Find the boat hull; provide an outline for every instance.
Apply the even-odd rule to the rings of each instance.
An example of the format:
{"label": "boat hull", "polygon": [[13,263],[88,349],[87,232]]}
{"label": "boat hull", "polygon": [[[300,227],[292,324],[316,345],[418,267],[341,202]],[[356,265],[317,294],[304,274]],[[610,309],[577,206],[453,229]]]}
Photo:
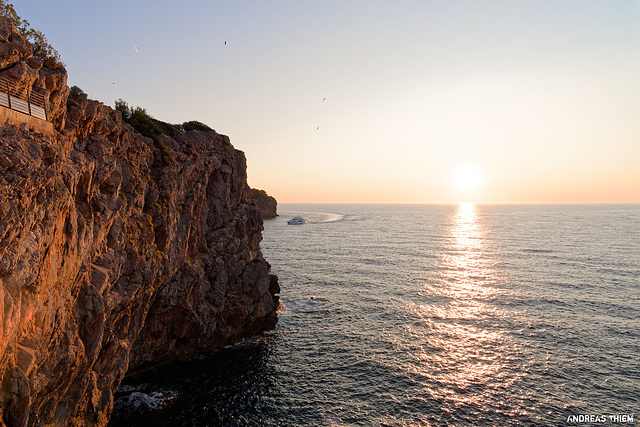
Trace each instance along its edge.
{"label": "boat hull", "polygon": [[297,217],[287,221],[288,224],[291,225],[301,225],[305,223],[307,221],[300,217]]}

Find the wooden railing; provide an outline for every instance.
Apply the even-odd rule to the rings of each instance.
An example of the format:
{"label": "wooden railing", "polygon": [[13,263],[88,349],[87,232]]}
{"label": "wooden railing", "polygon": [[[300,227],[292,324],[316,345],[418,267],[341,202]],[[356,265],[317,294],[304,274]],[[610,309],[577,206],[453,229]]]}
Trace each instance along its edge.
{"label": "wooden railing", "polygon": [[0,76],[0,105],[38,118],[43,120],[47,120],[46,116],[45,101],[44,96],[37,93],[33,93],[25,87],[18,88],[15,84]]}

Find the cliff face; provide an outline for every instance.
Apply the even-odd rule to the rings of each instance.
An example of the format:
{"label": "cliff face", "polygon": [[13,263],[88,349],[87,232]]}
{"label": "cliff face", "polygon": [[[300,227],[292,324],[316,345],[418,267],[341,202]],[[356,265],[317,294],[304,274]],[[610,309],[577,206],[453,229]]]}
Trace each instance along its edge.
{"label": "cliff face", "polygon": [[66,84],[67,76],[65,69],[52,70],[42,66],[44,61],[32,56],[32,46],[23,39],[9,19],[0,16],[0,76],[22,88],[29,88],[34,92],[43,95],[47,108],[47,116],[50,122],[60,129],[64,128],[64,123],[66,111],[66,102],[69,90]]}
{"label": "cliff face", "polygon": [[255,189],[251,189],[252,194],[255,201],[261,213],[263,219],[270,219],[274,218],[278,216],[277,211],[277,202],[275,198],[269,195],[263,190]]}
{"label": "cliff face", "polygon": [[[260,252],[262,221],[246,182],[246,165],[243,153],[233,148],[226,137],[213,132],[191,131],[162,137],[163,150],[122,122],[121,114],[83,95],[67,101],[66,71],[44,69],[7,19],[0,17],[0,75],[46,96],[48,116],[56,129],[51,135],[6,123],[0,129],[0,417],[6,425],[105,425],[113,407],[113,394],[126,373],[190,357],[271,327],[276,324],[277,284]],[[174,161],[169,165],[163,159],[168,150]]]}

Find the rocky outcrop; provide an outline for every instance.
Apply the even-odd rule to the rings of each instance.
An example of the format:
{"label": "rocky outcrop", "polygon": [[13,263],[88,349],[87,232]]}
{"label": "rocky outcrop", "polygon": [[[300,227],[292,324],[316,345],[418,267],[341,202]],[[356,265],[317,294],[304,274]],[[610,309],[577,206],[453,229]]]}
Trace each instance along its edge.
{"label": "rocky outcrop", "polygon": [[0,16],[0,69],[4,69],[10,66],[17,64],[21,60],[28,59],[31,57],[33,50],[31,46],[21,35],[9,19]]}
{"label": "rocky outcrop", "polygon": [[42,60],[32,56],[32,47],[19,33],[8,18],[0,17],[0,76],[16,84],[18,88],[29,88],[31,92],[41,94],[45,99],[47,119],[59,130],[63,130],[66,111],[66,102],[69,90],[66,84],[67,78],[66,70],[62,67],[54,70],[44,67]]}
{"label": "rocky outcrop", "polygon": [[251,189],[252,194],[254,199],[257,204],[260,211],[263,219],[270,219],[274,218],[278,216],[277,211],[277,202],[275,198],[269,195],[263,190],[255,189]]}
{"label": "rocky outcrop", "polygon": [[[245,155],[231,146],[228,138],[213,131],[193,131],[162,135],[162,148],[123,123],[121,113],[83,95],[68,100],[65,70],[52,71],[17,47],[22,44],[6,19],[0,17],[0,52],[1,74],[46,96],[48,113],[57,130],[49,135],[25,127],[4,124],[0,129],[0,421],[9,426],[38,425],[105,425],[112,409],[114,393],[125,374],[191,357],[272,327],[276,324],[277,279],[270,276],[260,249],[262,219],[246,182]],[[174,161],[162,161],[168,152]]]}

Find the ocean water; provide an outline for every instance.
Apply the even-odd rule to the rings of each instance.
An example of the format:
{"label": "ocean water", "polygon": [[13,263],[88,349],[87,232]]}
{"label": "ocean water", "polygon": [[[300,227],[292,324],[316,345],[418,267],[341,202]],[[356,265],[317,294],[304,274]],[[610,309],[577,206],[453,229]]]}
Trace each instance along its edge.
{"label": "ocean water", "polygon": [[[129,379],[120,387],[111,426],[200,426],[339,426],[346,425],[381,426],[640,425],[640,205],[460,205],[280,205],[278,219],[265,221],[263,253],[280,279],[282,305],[276,330],[206,356]],[[300,214],[310,222],[295,226],[287,225],[286,220]]]}

